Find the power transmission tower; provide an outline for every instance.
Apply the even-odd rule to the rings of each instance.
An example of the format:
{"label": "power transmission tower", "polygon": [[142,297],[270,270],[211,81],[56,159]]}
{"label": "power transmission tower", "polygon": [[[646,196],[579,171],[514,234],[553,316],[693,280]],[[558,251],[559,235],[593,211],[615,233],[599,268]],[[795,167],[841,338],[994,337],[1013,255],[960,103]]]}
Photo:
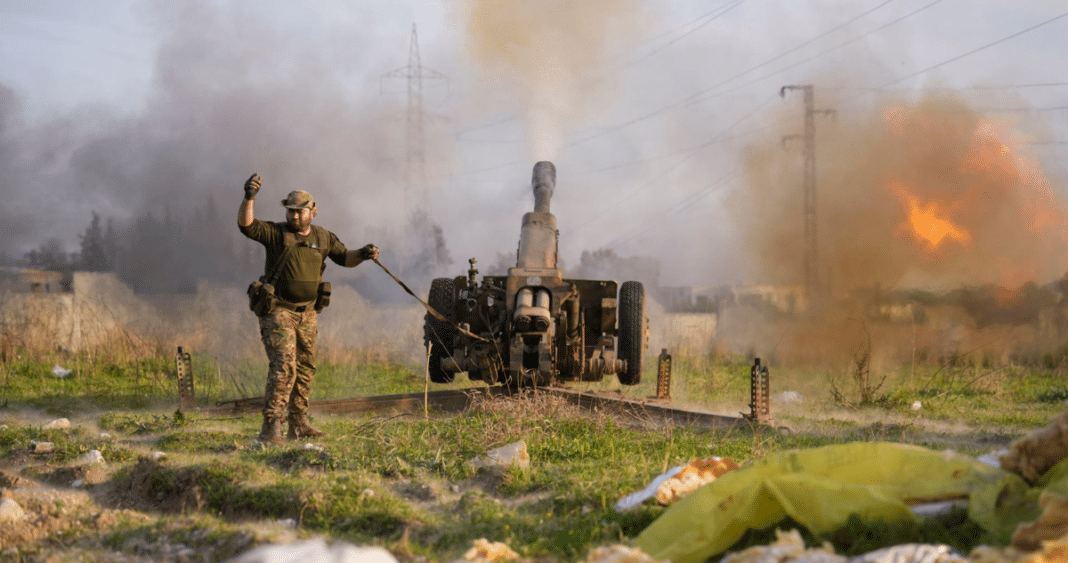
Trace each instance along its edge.
{"label": "power transmission tower", "polygon": [[[833,115],[836,110],[814,110],[813,85],[787,85],[780,88],[780,96],[784,97],[788,90],[803,89],[805,110],[803,140],[803,195],[804,231],[804,280],[806,292],[810,299],[817,297],[821,289],[818,271],[817,204],[815,146],[815,132],[814,117],[817,113],[825,115]],[[797,138],[797,134],[785,137],[783,140]]]}
{"label": "power transmission tower", "polygon": [[425,119],[422,89],[424,79],[445,79],[445,75],[421,65],[416,27],[413,22],[409,53],[408,64],[383,75],[383,78],[406,78],[408,96],[406,122],[406,158],[405,181],[405,203],[408,209],[415,207],[427,209],[427,197],[424,125]]}

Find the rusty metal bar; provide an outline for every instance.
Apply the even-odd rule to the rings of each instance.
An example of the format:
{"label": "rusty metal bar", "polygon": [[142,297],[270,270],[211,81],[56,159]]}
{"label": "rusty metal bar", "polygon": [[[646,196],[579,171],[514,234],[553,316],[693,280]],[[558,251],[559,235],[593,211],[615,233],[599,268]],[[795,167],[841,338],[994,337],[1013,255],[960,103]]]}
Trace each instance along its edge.
{"label": "rusty metal bar", "polygon": [[[500,387],[486,387],[457,390],[443,390],[374,396],[346,399],[318,400],[309,402],[309,410],[316,413],[347,414],[367,412],[414,412],[422,410],[424,406],[439,412],[459,412],[467,409],[476,398],[508,394],[510,390]],[[264,397],[256,397],[217,402],[217,407],[208,411],[213,414],[236,414],[261,412],[264,405]]]}
{"label": "rusty metal bar", "polygon": [[725,428],[750,425],[749,421],[743,418],[727,416],[650,402],[603,395],[560,388],[541,388],[539,391],[558,395],[583,408],[594,410],[614,412],[641,419],[645,418],[662,422],[670,422],[680,425],[689,425],[716,428]]}
{"label": "rusty metal bar", "polygon": [[[346,414],[373,412],[385,413],[418,412],[423,410],[425,400],[428,407],[437,412],[461,412],[469,408],[477,399],[499,396],[509,396],[524,392],[549,393],[563,398],[583,409],[620,414],[638,419],[689,426],[716,428],[726,428],[751,425],[753,421],[747,416],[733,417],[662,404],[658,400],[646,401],[555,387],[515,390],[501,386],[446,390],[365,397],[361,398],[310,401],[309,410],[317,413]],[[263,410],[263,396],[219,402],[217,407],[203,412],[215,415],[259,413]]]}

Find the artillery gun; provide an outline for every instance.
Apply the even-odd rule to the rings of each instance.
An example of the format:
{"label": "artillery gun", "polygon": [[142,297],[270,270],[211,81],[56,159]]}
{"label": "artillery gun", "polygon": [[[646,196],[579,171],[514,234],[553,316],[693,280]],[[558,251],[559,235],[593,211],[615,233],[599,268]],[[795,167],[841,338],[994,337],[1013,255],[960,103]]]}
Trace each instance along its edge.
{"label": "artillery gun", "polygon": [[614,373],[623,385],[640,383],[643,354],[647,344],[647,321],[644,310],[644,286],[638,281],[625,282],[565,279],[558,265],[558,233],[555,216],[550,212],[550,201],[555,188],[556,170],[552,162],[542,161],[534,165],[532,183],[535,210],[523,215],[516,264],[505,276],[484,276],[479,283],[473,257],[466,277],[433,279],[427,303],[444,318],[426,314],[423,337],[428,350],[428,374],[435,383],[450,383],[458,372],[466,372],[470,379],[515,387],[540,386],[569,381],[599,381]]}

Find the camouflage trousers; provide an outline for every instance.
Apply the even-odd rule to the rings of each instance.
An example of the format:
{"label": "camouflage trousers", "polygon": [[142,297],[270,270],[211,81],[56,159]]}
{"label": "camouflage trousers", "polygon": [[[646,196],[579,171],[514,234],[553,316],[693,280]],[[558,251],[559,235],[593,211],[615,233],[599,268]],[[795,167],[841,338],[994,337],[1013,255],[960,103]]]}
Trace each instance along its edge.
{"label": "camouflage trousers", "polygon": [[273,418],[285,418],[287,413],[302,414],[307,412],[311,383],[316,374],[315,361],[315,349],[317,333],[317,313],[312,309],[298,313],[277,306],[273,312],[259,318],[261,336],[269,361],[269,368],[266,384],[264,415]]}

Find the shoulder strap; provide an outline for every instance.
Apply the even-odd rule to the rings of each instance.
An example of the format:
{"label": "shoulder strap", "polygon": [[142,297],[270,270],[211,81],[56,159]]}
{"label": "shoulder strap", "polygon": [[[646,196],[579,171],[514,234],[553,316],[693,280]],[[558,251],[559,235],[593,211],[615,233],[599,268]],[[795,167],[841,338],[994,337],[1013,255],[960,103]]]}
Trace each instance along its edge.
{"label": "shoulder strap", "polygon": [[324,261],[328,256],[330,251],[331,241],[331,233],[326,229],[317,225],[312,225],[312,229],[316,236],[316,242],[319,251]]}
{"label": "shoulder strap", "polygon": [[326,260],[330,252],[331,240],[330,232],[326,229],[316,225],[312,225],[313,232],[315,233],[316,242],[322,261],[320,272],[320,277],[324,271],[325,273],[326,264]]}
{"label": "shoulder strap", "polygon": [[276,263],[274,268],[268,275],[265,283],[275,284],[283,266],[286,262],[292,250],[296,245],[296,236],[287,229],[283,227],[283,250]]}

